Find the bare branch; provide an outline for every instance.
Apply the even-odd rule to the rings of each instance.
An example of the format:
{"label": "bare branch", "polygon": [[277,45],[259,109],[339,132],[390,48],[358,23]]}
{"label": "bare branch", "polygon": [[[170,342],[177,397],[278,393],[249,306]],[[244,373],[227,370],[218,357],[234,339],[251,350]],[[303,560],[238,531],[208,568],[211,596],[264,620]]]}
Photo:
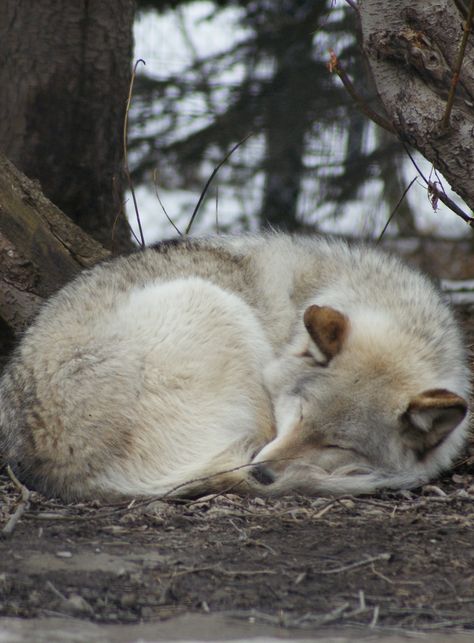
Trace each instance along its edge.
{"label": "bare branch", "polygon": [[8,464],[6,469],[9,476],[15,486],[21,493],[21,499],[14,513],[10,517],[7,523],[3,528],[1,533],[3,537],[9,537],[13,532],[18,522],[24,513],[28,510],[29,506],[30,491],[17,478]]}
{"label": "bare branch", "polygon": [[386,231],[397,211],[405,197],[408,192],[418,177],[416,175],[406,188],[403,193],[389,217],[386,223],[377,240],[375,245],[378,245],[381,241]]}
{"label": "bare branch", "polygon": [[442,128],[447,129],[449,125],[450,116],[452,109],[457,85],[459,81],[461,69],[464,58],[468,38],[472,30],[472,23],[474,16],[474,0],[471,0],[468,16],[463,26],[463,36],[452,79],[445,112],[442,122]]}
{"label": "bare branch", "polygon": [[[390,120],[403,142],[408,142],[438,169],[470,208],[474,209],[474,185],[472,181],[474,162],[472,140],[474,89],[474,43],[466,35],[472,28],[472,20],[465,23],[463,36],[459,10],[453,0],[437,0],[435,12],[432,3],[424,0],[400,0],[395,3],[388,0],[360,0],[358,4],[365,53],[372,72],[378,93]],[[472,227],[472,212],[465,213],[432,182],[424,179],[426,185],[435,196]],[[462,0],[463,15],[469,16],[473,0]],[[465,50],[460,52],[460,41],[465,42]],[[459,78],[460,63],[463,59],[462,72]],[[449,127],[443,127],[442,122],[449,123]]]}
{"label": "bare branch", "polygon": [[185,232],[186,236],[189,233],[193,224],[197,214],[206,194],[210,185],[220,169],[235,151],[253,135],[250,133],[233,146],[229,152],[225,156],[214,169],[206,183],[202,191],[191,217]]}
{"label": "bare branch", "polygon": [[353,9],[358,12],[358,8],[357,4],[355,0],[345,0],[348,5]]}
{"label": "bare branch", "polygon": [[329,49],[330,58],[327,65],[330,73],[335,73],[338,75],[347,91],[354,101],[361,112],[378,125],[393,134],[397,134],[395,128],[383,117],[368,106],[364,99],[359,95],[344,69],[340,65],[339,61],[333,49]]}
{"label": "bare branch", "polygon": [[181,232],[169,215],[159,195],[157,181],[157,173],[156,168],[153,173],[153,180],[155,191],[156,196],[159,203],[168,221],[179,235],[182,236],[183,233]]}
{"label": "bare branch", "polygon": [[465,213],[454,201],[447,196],[444,190],[442,192],[437,186],[437,182],[433,182],[428,177],[427,179],[416,162],[405,143],[402,141],[406,152],[419,175],[423,180],[427,186],[431,201],[433,206],[432,198],[435,196],[445,205],[466,222],[470,227],[474,227],[474,218]]}
{"label": "bare branch", "polygon": [[135,63],[131,77],[126,107],[123,129],[123,141],[124,163],[124,169],[130,189],[133,201],[136,217],[140,235],[140,243],[142,248],[145,247],[145,242],[140,217],[136,197],[128,163],[128,118],[131,102],[133,90],[133,86],[136,75],[137,66],[141,63],[146,64],[143,59],[138,59]]}
{"label": "bare branch", "polygon": [[382,553],[347,565],[326,570],[319,570],[318,573],[321,574],[328,574],[339,573],[357,568],[381,560],[389,561],[394,556],[390,553]]}

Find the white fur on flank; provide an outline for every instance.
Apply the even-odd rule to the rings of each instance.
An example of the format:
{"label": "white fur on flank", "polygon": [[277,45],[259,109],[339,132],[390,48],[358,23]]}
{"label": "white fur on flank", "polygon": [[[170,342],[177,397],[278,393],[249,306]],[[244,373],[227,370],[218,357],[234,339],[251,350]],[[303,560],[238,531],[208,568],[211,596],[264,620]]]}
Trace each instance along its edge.
{"label": "white fur on flank", "polygon": [[198,278],[188,278],[133,290],[127,303],[115,312],[108,321],[105,336],[113,337],[112,354],[116,349],[116,341],[125,343],[123,365],[131,370],[124,376],[139,383],[137,396],[128,400],[130,407],[128,420],[134,426],[135,438],[132,453],[119,470],[112,464],[95,480],[99,487],[124,493],[153,494],[163,493],[190,480],[219,471],[215,464],[223,452],[230,452],[224,466],[246,464],[250,455],[242,445],[249,442],[260,419],[257,414],[266,409],[268,421],[271,417],[270,405],[262,385],[262,367],[271,358],[271,351],[261,328],[249,307],[234,295]]}
{"label": "white fur on flank", "polygon": [[[415,486],[449,467],[466,442],[468,422],[465,403],[470,391],[464,343],[452,313],[430,281],[392,257],[366,247],[351,247],[340,241],[274,234],[177,241],[105,263],[85,272],[49,300],[23,338],[0,380],[0,449],[24,480],[47,494],[73,498],[201,493],[245,482],[238,488],[272,495],[300,491],[307,493],[368,493],[384,487],[397,488]],[[248,475],[248,463],[266,467],[275,482],[264,486]],[[244,465],[244,469],[221,476],[216,474]]]}
{"label": "white fur on flank", "polygon": [[57,433],[35,443],[45,471],[40,483],[66,497],[162,494],[195,479],[248,463],[253,451],[269,439],[273,430],[271,403],[263,384],[262,372],[272,353],[261,327],[249,306],[235,295],[197,277],[190,277],[162,283],[151,282],[118,296],[115,304],[84,324],[65,327],[59,317],[43,327],[42,348],[33,365],[41,375],[37,392],[47,402],[42,412],[42,423]]}

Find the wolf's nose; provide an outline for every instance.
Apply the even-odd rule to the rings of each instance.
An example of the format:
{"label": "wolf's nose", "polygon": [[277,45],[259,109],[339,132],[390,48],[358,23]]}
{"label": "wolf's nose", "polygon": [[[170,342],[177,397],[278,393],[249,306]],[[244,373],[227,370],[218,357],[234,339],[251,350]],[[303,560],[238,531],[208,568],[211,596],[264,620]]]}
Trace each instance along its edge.
{"label": "wolf's nose", "polygon": [[250,471],[250,473],[254,479],[258,482],[263,485],[268,485],[272,484],[275,480],[275,476],[269,468],[262,464],[256,464]]}

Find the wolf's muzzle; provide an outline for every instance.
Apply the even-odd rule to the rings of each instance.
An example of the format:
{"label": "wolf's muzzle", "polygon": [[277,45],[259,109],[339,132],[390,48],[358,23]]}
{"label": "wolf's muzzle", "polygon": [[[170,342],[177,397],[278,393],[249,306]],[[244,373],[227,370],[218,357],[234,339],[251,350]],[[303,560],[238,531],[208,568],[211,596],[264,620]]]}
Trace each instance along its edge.
{"label": "wolf's muzzle", "polygon": [[259,483],[266,486],[272,484],[275,480],[275,476],[269,468],[262,464],[256,464],[250,471],[250,475]]}

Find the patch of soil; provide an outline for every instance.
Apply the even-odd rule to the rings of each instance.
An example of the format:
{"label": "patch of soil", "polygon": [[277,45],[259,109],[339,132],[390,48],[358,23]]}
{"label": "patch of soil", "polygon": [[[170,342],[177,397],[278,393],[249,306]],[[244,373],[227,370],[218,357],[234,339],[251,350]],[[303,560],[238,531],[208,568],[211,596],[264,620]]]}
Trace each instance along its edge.
{"label": "patch of soil", "polygon": [[[0,541],[0,615],[28,617],[73,615],[104,623],[160,620],[186,612],[223,612],[238,617],[291,627],[312,627],[328,623],[367,624],[393,628],[428,630],[456,627],[474,628],[474,549],[471,542],[474,523],[474,479],[471,462],[436,485],[428,485],[420,493],[386,494],[366,498],[314,499],[295,497],[269,501],[228,495],[177,504],[159,501],[143,506],[60,505],[32,494],[29,507],[10,538]],[[15,503],[16,492],[13,483],[3,478],[2,497]]]}
{"label": "patch of soil", "polygon": [[[472,447],[463,462],[442,479],[415,492],[385,493],[370,497],[250,499],[229,494],[182,502],[151,501],[112,505],[93,503],[64,505],[32,493],[25,497],[6,473],[0,477],[0,527],[8,525],[15,512],[23,512],[11,533],[0,540],[0,616],[74,616],[98,623],[156,622],[187,612],[219,612],[238,618],[291,628],[312,628],[325,625],[354,624],[414,631],[474,630],[474,549],[471,543],[474,525],[474,451]],[[474,328],[473,315],[464,315],[472,339]]]}

